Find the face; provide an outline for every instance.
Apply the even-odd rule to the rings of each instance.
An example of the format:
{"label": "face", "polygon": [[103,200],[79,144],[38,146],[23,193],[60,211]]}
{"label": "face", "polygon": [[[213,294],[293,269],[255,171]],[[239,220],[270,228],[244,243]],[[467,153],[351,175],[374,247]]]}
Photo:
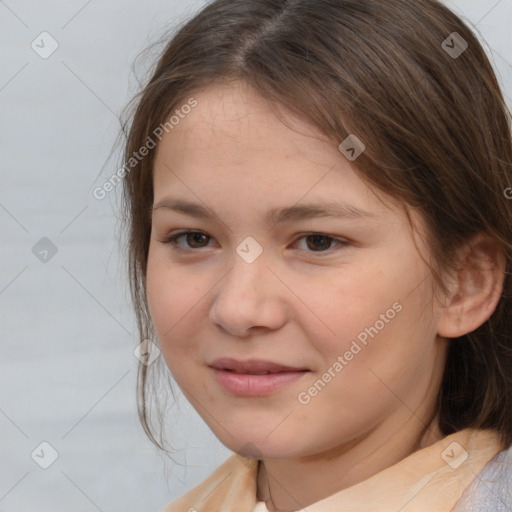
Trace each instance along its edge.
{"label": "face", "polygon": [[[265,101],[242,85],[216,85],[195,96],[198,105],[163,138],[157,151],[154,173],[154,202],[147,272],[147,294],[151,317],[166,362],[180,388],[218,438],[231,450],[265,458],[310,457],[340,449],[377,430],[384,438],[400,429],[407,435],[413,414],[427,417],[438,393],[446,347],[435,333],[440,314],[433,298],[433,277],[419,253],[426,251],[399,205],[373,190],[357,175],[339,149],[309,125],[290,116],[284,125]],[[412,216],[416,229],[422,229],[421,219]]]}

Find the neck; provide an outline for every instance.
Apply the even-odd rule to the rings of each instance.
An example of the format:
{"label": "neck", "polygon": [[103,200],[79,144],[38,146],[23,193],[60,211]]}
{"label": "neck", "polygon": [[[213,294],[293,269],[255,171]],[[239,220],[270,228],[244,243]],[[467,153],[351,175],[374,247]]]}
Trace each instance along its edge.
{"label": "neck", "polygon": [[[391,466],[418,450],[431,445],[444,437],[437,427],[437,417],[427,428],[418,421],[409,417],[409,422],[416,421],[418,424],[411,434],[411,425],[381,425],[352,441],[327,452],[308,457],[303,457],[292,459],[267,459],[260,462],[258,474],[258,500],[265,502],[269,512],[294,512],[365,480]],[[403,431],[409,431],[407,437],[403,436]]]}

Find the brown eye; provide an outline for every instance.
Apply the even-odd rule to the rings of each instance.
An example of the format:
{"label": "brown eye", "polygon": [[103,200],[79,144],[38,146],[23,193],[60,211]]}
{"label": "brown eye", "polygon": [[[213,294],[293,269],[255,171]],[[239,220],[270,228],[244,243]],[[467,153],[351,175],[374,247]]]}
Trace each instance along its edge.
{"label": "brown eye", "polygon": [[330,249],[332,243],[334,239],[328,236],[319,234],[311,235],[306,237],[307,243],[308,248],[314,251],[321,251]]}
{"label": "brown eye", "polygon": [[295,243],[299,249],[311,253],[317,253],[319,256],[332,254],[335,250],[339,250],[350,244],[347,240],[340,239],[321,233],[309,233],[311,234],[306,234],[299,238]]}
{"label": "brown eye", "polygon": [[[204,233],[195,231],[183,231],[181,232],[167,236],[159,241],[165,244],[171,244],[175,250],[183,250],[200,249],[208,246],[208,242],[212,239]],[[185,245],[179,242],[180,239],[185,239],[186,243]]]}
{"label": "brown eye", "polygon": [[207,245],[209,237],[203,233],[196,232],[192,232],[185,235],[183,236],[186,236],[186,240],[188,245],[193,248],[199,248],[204,247],[203,242],[204,244],[205,240]]}

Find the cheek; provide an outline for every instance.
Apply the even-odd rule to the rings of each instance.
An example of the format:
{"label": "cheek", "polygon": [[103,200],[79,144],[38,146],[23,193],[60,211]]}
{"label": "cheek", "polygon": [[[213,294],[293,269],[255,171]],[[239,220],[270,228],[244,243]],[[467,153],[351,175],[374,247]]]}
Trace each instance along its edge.
{"label": "cheek", "polygon": [[[172,288],[168,286],[166,271],[159,258],[150,250],[148,260],[146,276],[146,291],[149,310],[154,327],[158,334],[163,333],[164,327],[165,311],[169,312],[174,311],[172,296],[168,293]],[[170,321],[167,330],[171,327]]]}
{"label": "cheek", "polygon": [[388,313],[388,318],[396,317],[396,312],[392,305],[400,299],[400,293],[389,274],[385,274],[377,269],[367,268],[344,269],[333,276],[332,272],[319,280],[304,281],[302,287],[297,294],[306,298],[305,303],[309,308],[308,318],[314,319],[315,329],[321,328],[317,335],[310,337],[312,341],[318,338],[319,333],[323,341],[322,345],[329,347],[331,351],[339,351],[350,345],[351,340],[355,339],[366,328],[373,326],[376,321],[380,322],[380,315]]}
{"label": "cheek", "polygon": [[[375,364],[380,366],[383,360],[393,361],[396,368],[404,358],[416,359],[418,354],[432,348],[426,339],[433,340],[432,323],[425,306],[429,292],[429,281],[425,279],[425,271],[415,265],[390,265],[384,270],[372,265],[341,272],[331,280],[323,282],[316,282],[314,287],[307,283],[301,292],[308,299],[307,303],[319,318],[309,325],[311,343],[323,357],[324,362],[328,367],[334,363],[338,356],[345,356],[349,366],[367,368]],[[308,318],[315,319],[310,312]]]}
{"label": "cheek", "polygon": [[165,358],[169,362],[168,355],[180,353],[182,344],[190,349],[193,345],[189,342],[185,345],[182,341],[188,338],[186,333],[187,317],[200,306],[201,293],[195,287],[193,278],[189,278],[185,273],[170,266],[165,257],[156,251],[152,253],[150,249],[147,268],[146,287],[149,311],[153,325]]}
{"label": "cheek", "polygon": [[427,382],[439,363],[439,349],[436,345],[435,329],[429,315],[420,307],[428,289],[421,286],[407,297],[398,290],[395,294],[383,294],[368,301],[362,301],[352,309],[352,314],[345,319],[340,315],[336,326],[338,335],[335,342],[324,337],[323,358],[327,371],[330,367],[338,377],[331,391],[335,396],[336,390],[349,397],[345,405],[355,404],[357,410],[369,410],[375,406],[379,407],[385,403],[392,404],[396,402],[395,395],[403,397],[408,396],[419,382]]}

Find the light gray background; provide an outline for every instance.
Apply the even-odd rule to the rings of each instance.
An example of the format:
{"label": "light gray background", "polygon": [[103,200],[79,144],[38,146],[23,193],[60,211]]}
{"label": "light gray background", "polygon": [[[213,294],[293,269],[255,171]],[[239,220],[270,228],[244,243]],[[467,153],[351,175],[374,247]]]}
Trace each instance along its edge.
{"label": "light gray background", "polygon": [[[1,154],[0,223],[0,512],[32,512],[157,511],[204,478],[231,453],[221,445],[186,402],[172,417],[173,445],[183,450],[174,457],[182,466],[165,460],[143,435],[135,411],[136,329],[130,305],[116,217],[118,189],[101,202],[93,197],[92,190],[116,171],[116,160],[106,162],[118,129],[117,117],[138,86],[130,68],[137,54],[171,27],[199,9],[205,1],[74,0],[70,1],[0,0],[0,148]],[[488,50],[508,99],[512,97],[512,0],[461,0],[446,3],[475,24],[489,45]],[[30,455],[45,440],[58,452],[58,459],[47,469],[40,468]],[[55,53],[43,60],[30,45],[45,30],[60,44]],[[31,251],[42,237],[50,238],[58,252],[44,264]],[[49,460],[49,449],[38,448],[33,457],[40,461]]]}

